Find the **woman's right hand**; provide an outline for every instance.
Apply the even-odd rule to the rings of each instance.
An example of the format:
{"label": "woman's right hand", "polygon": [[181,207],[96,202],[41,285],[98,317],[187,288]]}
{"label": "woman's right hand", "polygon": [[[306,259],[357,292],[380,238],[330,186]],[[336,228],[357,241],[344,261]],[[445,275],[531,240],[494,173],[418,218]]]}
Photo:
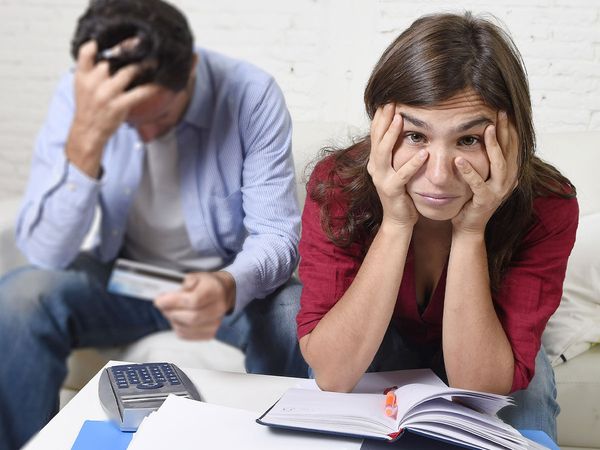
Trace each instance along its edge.
{"label": "woman's right hand", "polygon": [[396,225],[413,227],[418,219],[418,213],[412,200],[406,190],[406,185],[421,167],[428,157],[427,151],[422,150],[417,153],[396,170],[393,166],[393,160],[394,150],[403,129],[403,117],[396,111],[395,104],[389,103],[378,108],[371,124],[371,145],[370,156],[367,168],[375,186],[383,208],[383,224],[388,223]]}

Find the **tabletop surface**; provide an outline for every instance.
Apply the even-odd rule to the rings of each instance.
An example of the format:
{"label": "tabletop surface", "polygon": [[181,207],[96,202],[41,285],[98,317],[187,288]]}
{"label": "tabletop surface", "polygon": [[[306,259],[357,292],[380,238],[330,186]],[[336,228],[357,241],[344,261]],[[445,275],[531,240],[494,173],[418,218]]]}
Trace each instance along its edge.
{"label": "tabletop surface", "polygon": [[[277,401],[284,391],[296,385],[301,379],[295,378],[249,374],[200,369],[192,369],[182,368],[198,389],[206,402],[231,407],[262,413]],[[25,446],[23,450],[71,449],[81,427],[85,420],[107,420],[107,416],[100,403],[98,396],[98,385],[101,370],[91,379],[69,403]],[[126,363],[118,361],[110,361],[107,366]]]}

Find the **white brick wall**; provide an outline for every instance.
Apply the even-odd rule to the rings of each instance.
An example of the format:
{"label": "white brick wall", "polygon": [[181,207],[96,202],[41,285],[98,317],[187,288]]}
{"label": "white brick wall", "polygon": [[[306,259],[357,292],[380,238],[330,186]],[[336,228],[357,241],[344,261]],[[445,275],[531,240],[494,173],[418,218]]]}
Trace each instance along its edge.
{"label": "white brick wall", "polygon": [[[417,17],[425,13],[440,11],[472,10],[477,13],[490,12],[506,24],[522,53],[529,72],[537,131],[600,130],[600,0],[487,0],[455,2],[436,0],[174,0],[187,15],[199,44],[255,63],[274,75],[282,87],[295,123],[295,149],[298,166],[303,165],[332,134],[345,135],[365,128],[366,123],[362,102],[362,90],[373,65],[387,44]],[[87,4],[87,0],[0,0],[0,198],[21,193],[26,181],[33,140],[44,118],[48,102],[58,78],[70,64],[69,44],[76,20]],[[346,123],[354,127],[349,132]]]}

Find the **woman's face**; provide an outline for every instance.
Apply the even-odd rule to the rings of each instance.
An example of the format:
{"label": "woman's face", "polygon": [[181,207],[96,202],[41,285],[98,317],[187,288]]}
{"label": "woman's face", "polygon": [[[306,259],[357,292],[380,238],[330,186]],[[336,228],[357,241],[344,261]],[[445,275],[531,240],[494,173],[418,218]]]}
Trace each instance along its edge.
{"label": "woman's face", "polygon": [[393,154],[393,167],[397,170],[417,152],[423,148],[429,155],[424,164],[408,183],[406,189],[413,201],[417,210],[422,216],[434,220],[449,220],[457,215],[465,203],[469,201],[473,194],[469,186],[458,171],[455,161],[458,156],[465,158],[485,181],[489,177],[490,167],[484,140],[484,132],[487,126],[497,123],[497,112],[486,105],[480,97],[472,91],[468,90],[432,107],[414,107],[398,104],[395,109],[403,116],[403,129]]}

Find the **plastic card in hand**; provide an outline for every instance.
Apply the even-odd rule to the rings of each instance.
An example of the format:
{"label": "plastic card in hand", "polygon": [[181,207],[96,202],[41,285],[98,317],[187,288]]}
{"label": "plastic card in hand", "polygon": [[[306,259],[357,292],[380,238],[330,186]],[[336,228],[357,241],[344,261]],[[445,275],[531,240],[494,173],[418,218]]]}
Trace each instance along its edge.
{"label": "plastic card in hand", "polygon": [[151,301],[155,299],[158,295],[169,292],[180,290],[184,277],[183,273],[124,259],[118,259],[115,264],[108,283],[108,291],[113,294],[132,297]]}

